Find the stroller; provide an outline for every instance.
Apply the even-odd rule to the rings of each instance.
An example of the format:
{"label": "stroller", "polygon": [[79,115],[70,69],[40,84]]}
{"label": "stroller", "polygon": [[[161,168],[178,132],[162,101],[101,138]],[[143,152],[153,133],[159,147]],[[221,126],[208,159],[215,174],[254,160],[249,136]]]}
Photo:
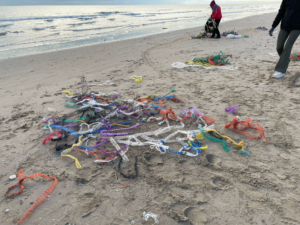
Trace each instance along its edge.
{"label": "stroller", "polygon": [[203,38],[207,38],[210,36],[207,34],[212,34],[215,26],[215,21],[213,19],[209,18],[205,25],[204,30],[204,32],[200,32],[197,36],[193,36],[190,38],[195,39]]}
{"label": "stroller", "polygon": [[213,20],[210,18],[209,18],[205,25],[205,30],[206,34],[211,33],[213,33],[214,28],[215,24]]}

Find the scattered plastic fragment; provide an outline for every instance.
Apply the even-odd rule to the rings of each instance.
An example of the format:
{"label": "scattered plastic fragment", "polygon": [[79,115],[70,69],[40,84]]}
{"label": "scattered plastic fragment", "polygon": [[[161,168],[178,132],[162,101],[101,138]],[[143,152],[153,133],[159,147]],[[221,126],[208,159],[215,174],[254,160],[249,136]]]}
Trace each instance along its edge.
{"label": "scattered plastic fragment", "polygon": [[11,210],[7,209],[6,208],[5,212],[9,212]]}
{"label": "scattered plastic fragment", "polygon": [[68,90],[64,90],[66,91],[62,91],[62,93],[69,94],[70,96],[74,96],[74,94]]}
{"label": "scattered plastic fragment", "polygon": [[278,56],[278,53],[270,53],[268,54],[274,57]]}
{"label": "scattered plastic fragment", "polygon": [[16,175],[12,175],[8,178],[11,180],[17,179],[16,178],[17,176]]}
{"label": "scattered plastic fragment", "polygon": [[129,78],[131,80],[135,80],[135,82],[141,82],[142,80],[142,78],[143,77],[134,75]]}
{"label": "scattered plastic fragment", "polygon": [[241,151],[238,153],[243,154],[250,154],[250,152],[246,150],[242,150],[244,151]]}
{"label": "scattered plastic fragment", "polygon": [[149,221],[148,220],[150,217],[154,219],[155,223],[159,224],[157,223],[159,223],[157,216],[158,217],[157,215],[151,212],[146,213],[144,210],[143,214],[143,218],[145,221]]}
{"label": "scattered plastic fragment", "polygon": [[52,108],[48,108],[48,111],[56,113],[58,111],[56,109]]}
{"label": "scattered plastic fragment", "polygon": [[231,107],[226,107],[225,110],[226,111],[231,113],[234,114],[236,113],[238,108],[240,108],[240,106],[235,106]]}
{"label": "scattered plastic fragment", "polygon": [[112,95],[112,99],[115,99],[121,96],[123,94],[119,93],[117,94],[113,96]]}
{"label": "scattered plastic fragment", "polygon": [[243,37],[240,35],[229,34],[228,33],[227,38],[232,39],[238,39]]}
{"label": "scattered plastic fragment", "polygon": [[170,94],[171,92],[175,92],[175,88],[173,87],[172,87],[170,92],[169,92],[165,95],[163,96],[166,96]]}
{"label": "scattered plastic fragment", "polygon": [[115,84],[113,83],[109,80],[105,81],[104,83],[100,84],[89,84],[89,86],[97,86],[110,85],[110,86]]}

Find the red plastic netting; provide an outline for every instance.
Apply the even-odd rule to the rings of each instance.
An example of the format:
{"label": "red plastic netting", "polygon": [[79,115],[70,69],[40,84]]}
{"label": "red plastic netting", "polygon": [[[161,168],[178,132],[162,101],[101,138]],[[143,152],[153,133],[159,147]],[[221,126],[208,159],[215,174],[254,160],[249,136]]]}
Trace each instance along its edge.
{"label": "red plastic netting", "polygon": [[61,131],[55,130],[57,131],[55,131],[50,134],[44,139],[43,144],[47,144],[45,143],[49,140],[56,139],[60,139],[62,135],[63,132]]}
{"label": "red plastic netting", "polygon": [[[267,140],[265,136],[263,127],[261,127],[258,123],[254,123],[250,124],[251,118],[248,118],[247,121],[239,121],[239,117],[235,117],[230,123],[226,124],[225,123],[225,128],[233,128],[234,131],[243,134],[250,139],[260,139],[263,137],[264,137],[266,141],[265,144],[267,144]],[[249,128],[256,130],[259,134],[259,136],[256,136],[256,137],[249,133],[245,132],[244,131]]]}
{"label": "red plastic netting", "polygon": [[[23,173],[22,169],[19,169],[17,175],[19,179],[19,182],[16,184],[8,188],[8,189],[5,194],[6,197],[10,197],[16,195],[18,195],[22,193],[24,189],[24,186],[21,184],[27,179],[29,179],[34,178],[40,176],[47,178],[49,180],[54,180],[54,181],[51,185],[45,192],[41,194],[31,207],[25,212],[18,223],[19,224],[28,219],[34,211],[35,207],[39,205],[45,201],[56,186],[57,184],[57,178],[53,177],[49,177],[43,174],[35,174],[31,176],[27,177],[24,177],[24,173]],[[16,186],[20,186],[20,188],[21,188],[19,192],[15,192],[9,195],[8,192]]]}

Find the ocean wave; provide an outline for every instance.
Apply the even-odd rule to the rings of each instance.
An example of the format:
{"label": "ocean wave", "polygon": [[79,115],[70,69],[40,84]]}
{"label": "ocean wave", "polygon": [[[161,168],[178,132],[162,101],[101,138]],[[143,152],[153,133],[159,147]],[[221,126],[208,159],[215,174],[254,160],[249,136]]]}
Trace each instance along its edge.
{"label": "ocean wave", "polygon": [[[132,15],[135,17],[153,17],[157,15],[153,14],[149,15],[151,14],[147,15]],[[130,16],[130,15],[129,14],[129,16]]]}
{"label": "ocean wave", "polygon": [[139,16],[142,14],[140,13],[122,13],[122,15],[133,16]]}
{"label": "ocean wave", "polygon": [[93,17],[81,17],[77,19],[85,21],[86,20],[91,20],[95,18]]}
{"label": "ocean wave", "polygon": [[94,17],[98,17],[102,16],[97,14],[95,15],[78,15],[62,16],[56,16],[40,17],[32,17],[18,18],[14,18],[0,19],[0,22],[9,21],[15,21],[32,20],[48,20],[61,19],[78,18],[86,18],[84,17],[90,18]]}
{"label": "ocean wave", "polygon": [[102,16],[107,16],[115,14],[125,13],[126,12],[113,11],[111,12],[98,12],[97,14],[101,15]]}
{"label": "ocean wave", "polygon": [[37,31],[41,31],[47,29],[56,29],[56,26],[49,26],[51,27],[37,28],[33,28],[33,30]]}
{"label": "ocean wave", "polygon": [[12,25],[14,24],[0,24],[0,27],[7,27]]}
{"label": "ocean wave", "polygon": [[73,31],[77,32],[86,31],[95,30],[110,29],[115,28],[122,27],[124,26],[114,26],[110,27],[101,27],[97,28],[83,29],[76,29],[71,31]]}
{"label": "ocean wave", "polygon": [[57,16],[37,17],[12,18],[2,19],[0,19],[0,22],[9,21],[13,21],[32,20],[44,20],[48,22],[52,22],[52,20],[56,19],[60,19],[77,18],[81,20],[88,20],[93,19],[99,17],[110,16],[108,15],[118,14],[130,16],[141,17],[147,17],[165,14],[171,14],[186,13],[201,12],[201,10],[197,10],[193,11],[186,11],[166,12],[154,12],[148,13],[128,12],[130,13],[122,12],[116,12],[118,11],[112,12],[100,12],[96,14],[88,15],[77,15]]}
{"label": "ocean wave", "polygon": [[193,11],[183,11],[169,12],[160,12],[146,13],[149,15],[157,15],[172,14],[187,13],[202,12],[201,10],[195,10]]}
{"label": "ocean wave", "polygon": [[[29,44],[33,43],[37,43],[38,41],[33,41],[33,40],[45,38],[55,36],[60,35],[60,33],[54,33],[54,34],[43,36],[42,36],[35,38],[28,39],[24,40],[20,43],[20,42],[11,43],[11,44],[0,45],[0,47],[5,47],[19,45]],[[44,41],[39,41],[41,42],[42,42]],[[32,42],[27,42],[30,41]],[[48,41],[47,39],[46,41]]]}
{"label": "ocean wave", "polygon": [[158,23],[153,23],[141,24],[144,26],[152,25],[159,24],[163,24],[167,22],[156,22]]}
{"label": "ocean wave", "polygon": [[73,24],[69,24],[67,25],[74,26],[79,26],[87,24],[92,24],[96,22],[94,21],[90,22],[80,23]]}
{"label": "ocean wave", "polygon": [[33,30],[38,31],[45,30],[47,28],[33,28]]}
{"label": "ocean wave", "polygon": [[162,19],[151,19],[148,21],[159,21],[164,20],[162,21],[169,20],[174,20],[179,18],[177,16],[176,18],[172,18]]}
{"label": "ocean wave", "polygon": [[232,12],[222,12],[222,14],[231,14],[238,13],[247,12],[245,11],[234,11]]}
{"label": "ocean wave", "polygon": [[122,15],[138,17],[153,17],[158,15],[162,15],[177,14],[189,13],[202,12],[201,10],[196,10],[194,11],[184,11],[168,12],[158,12],[142,13],[122,13]]}
{"label": "ocean wave", "polygon": [[7,32],[2,32],[1,31],[0,36],[4,36],[9,33],[13,33],[16,34],[20,33],[24,33],[24,31],[5,31]]}

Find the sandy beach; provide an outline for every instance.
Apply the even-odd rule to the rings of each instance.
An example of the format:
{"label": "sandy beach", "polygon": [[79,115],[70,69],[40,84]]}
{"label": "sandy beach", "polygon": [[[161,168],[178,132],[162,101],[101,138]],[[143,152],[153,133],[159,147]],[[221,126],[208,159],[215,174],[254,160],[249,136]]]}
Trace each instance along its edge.
{"label": "sandy beach", "polygon": [[[143,220],[143,211],[158,214],[159,224],[166,225],[183,224],[208,225],[288,224],[293,225],[300,224],[299,206],[300,198],[299,178],[300,148],[298,111],[300,102],[300,62],[291,62],[287,73],[283,79],[271,79],[278,57],[269,55],[276,52],[277,33],[271,38],[267,31],[255,30],[259,26],[270,27],[276,14],[272,13],[221,23],[220,28],[221,32],[235,29],[238,34],[250,36],[242,39],[189,39],[193,35],[197,35],[204,27],[177,31],[127,40],[17,58],[0,61],[0,91],[1,95],[0,128],[1,149],[0,154],[1,171],[0,176],[1,203],[0,208],[0,225],[16,224],[31,205],[53,183],[43,178],[24,180],[24,193],[7,199],[4,194],[8,188],[18,182],[18,178],[10,181],[9,176],[17,173],[18,168],[22,169],[26,177],[38,173],[57,177],[58,183],[48,199],[35,209],[30,218],[21,224],[28,225],[72,224],[83,225],[155,224],[151,217],[147,222]],[[130,99],[151,94],[165,95],[174,86],[176,96],[185,103],[167,102],[164,108],[172,107],[177,116],[180,109],[197,106],[199,110],[215,120],[215,127],[219,132],[232,138],[237,142],[244,141],[249,155],[238,154],[240,147],[229,144],[231,152],[225,151],[220,144],[206,139],[202,142],[209,147],[196,157],[169,153],[163,154],[148,147],[130,147],[126,154],[130,161],[121,165],[125,173],[134,173],[134,157],[138,157],[138,176],[134,179],[125,179],[118,171],[118,160],[107,163],[95,163],[92,157],[79,152],[71,152],[80,161],[82,168],[77,170],[72,159],[55,155],[55,143],[41,143],[50,131],[44,129],[43,118],[55,117],[59,118],[76,110],[65,107],[66,99],[62,91],[80,92],[82,75],[88,83],[102,83],[110,79],[116,86],[90,86],[89,91],[106,92],[116,91],[122,93],[122,99]],[[195,58],[217,54],[221,51],[234,57],[229,60],[236,70],[209,70],[198,67],[179,69],[170,67],[173,62],[189,62]],[[263,127],[268,141],[266,146],[264,139],[252,140],[223,126],[237,115],[243,120],[250,119]],[[160,126],[156,120],[132,129],[131,134],[157,130]],[[224,107],[240,105],[236,115],[226,112]],[[138,83],[128,78],[133,75],[142,76],[143,81]],[[294,45],[293,51],[300,51],[300,38]],[[187,122],[185,129],[198,129],[191,122]],[[77,114],[67,119],[77,119],[81,115]],[[48,111],[52,107],[56,112]]]}

